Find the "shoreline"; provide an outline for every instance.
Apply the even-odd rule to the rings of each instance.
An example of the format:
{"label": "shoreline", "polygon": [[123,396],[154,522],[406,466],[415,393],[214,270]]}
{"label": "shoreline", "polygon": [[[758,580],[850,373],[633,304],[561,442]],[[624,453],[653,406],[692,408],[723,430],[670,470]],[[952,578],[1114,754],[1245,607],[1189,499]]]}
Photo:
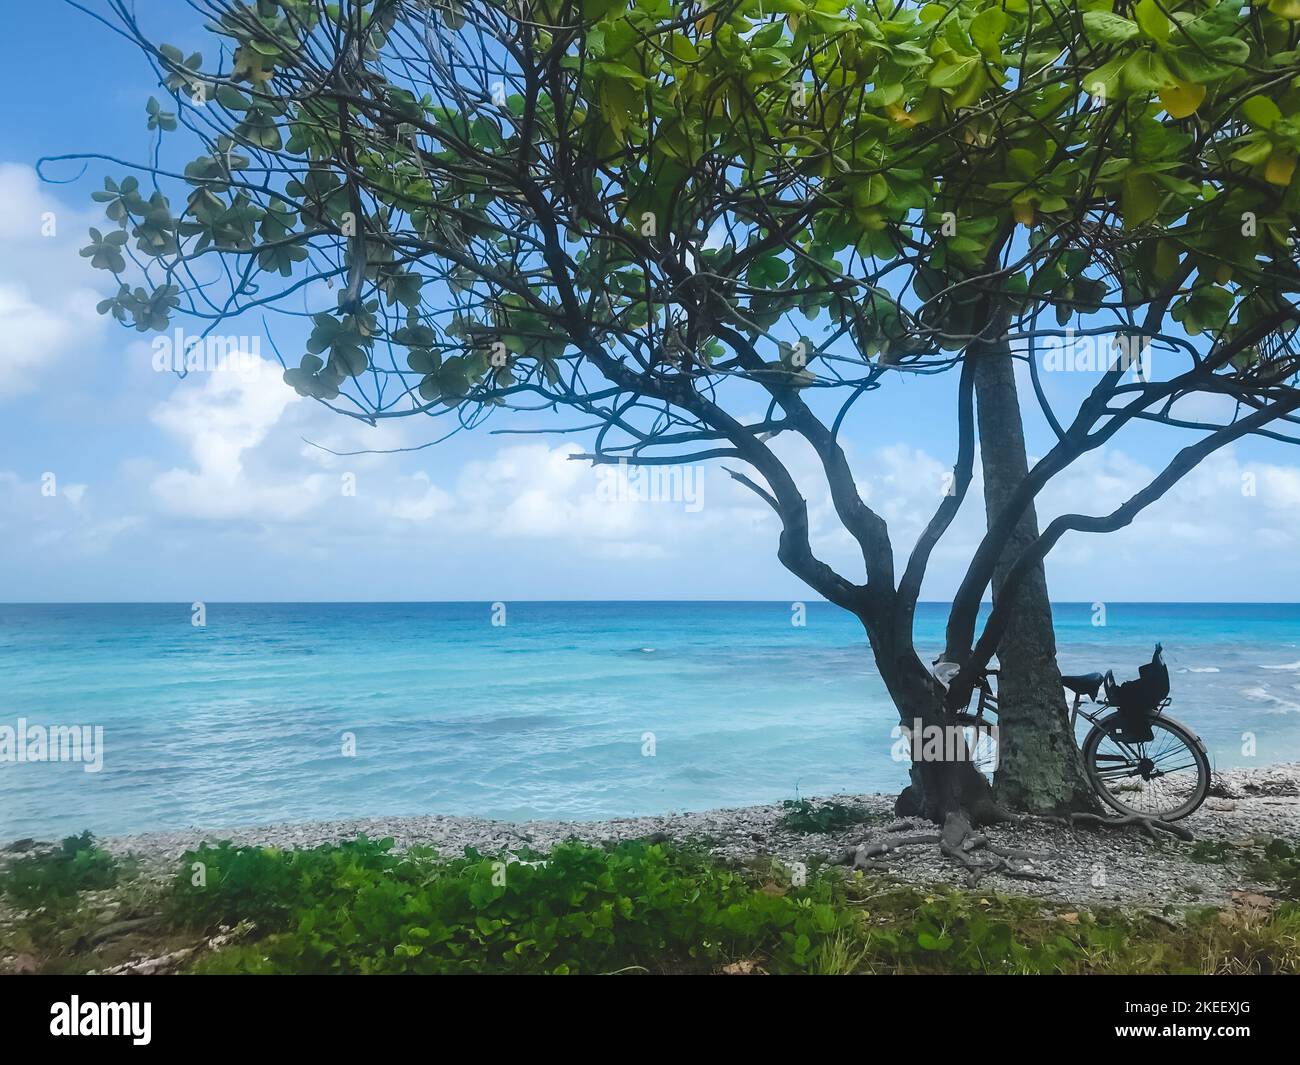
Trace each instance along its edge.
{"label": "shoreline", "polygon": [[[54,843],[25,840],[0,850],[0,972],[97,974],[371,972],[863,972],[1291,973],[1300,971],[1300,763],[1219,774],[1205,806],[1183,821],[1195,840],[1132,826],[1091,828],[1057,819],[1022,819],[964,836],[961,852],[941,846],[935,825],[893,818],[893,795],[839,796],[839,810],[777,804],[599,821],[506,821],[434,815],[273,824],[229,830],[190,829]],[[430,844],[448,861],[474,847],[472,860],[431,865],[425,853],[411,863],[371,845],[333,854],[311,849],[358,836],[392,837],[395,851]],[[243,847],[229,856],[195,856],[217,864],[200,878],[178,859],[204,841]],[[628,939],[589,938],[599,920],[619,922]],[[436,923],[440,939],[461,943],[425,954],[423,941]],[[521,869],[514,896],[504,888],[506,868]],[[518,958],[518,943],[542,944],[537,958]]]}
{"label": "shoreline", "polygon": [[[136,858],[144,867],[166,872],[182,854],[204,841],[304,849],[354,839],[360,833],[374,839],[392,837],[397,850],[430,845],[447,857],[458,857],[467,846],[487,855],[531,850],[542,852],[569,838],[595,843],[644,838],[703,846],[718,860],[738,862],[772,859],[788,864],[816,865],[870,840],[887,839],[886,828],[893,820],[894,795],[821,796],[812,802],[836,802],[863,810],[866,821],[833,833],[802,834],[778,826],[782,803],[595,821],[542,820],[518,822],[438,814],[270,824],[240,828],[194,828],[103,838],[100,845],[118,856]],[[1134,829],[1094,831],[1039,821],[990,828],[990,839],[1044,855],[1043,870],[1054,879],[1028,882],[993,873],[983,883],[990,889],[1082,904],[1154,907],[1230,904],[1235,894],[1260,887],[1238,877],[1228,865],[1192,860],[1192,845],[1166,836],[1154,840]],[[1182,822],[1200,842],[1242,844],[1261,837],[1300,837],[1300,762],[1217,773],[1206,805]],[[883,864],[883,872],[908,883],[963,885],[963,871],[931,846],[894,851]]]}

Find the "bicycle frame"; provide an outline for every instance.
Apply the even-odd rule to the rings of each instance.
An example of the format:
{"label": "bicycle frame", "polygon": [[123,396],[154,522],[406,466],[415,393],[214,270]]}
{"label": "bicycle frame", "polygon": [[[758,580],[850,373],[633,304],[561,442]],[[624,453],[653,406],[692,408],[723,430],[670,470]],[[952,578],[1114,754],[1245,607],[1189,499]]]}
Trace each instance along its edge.
{"label": "bicycle frame", "polygon": [[[1105,697],[1095,700],[1089,700],[1093,705],[1091,709],[1084,707],[1084,694],[1075,692],[1070,714],[1070,727],[1073,732],[1080,717],[1096,727],[1105,712],[1114,708]],[[979,681],[979,699],[975,715],[976,721],[983,721],[986,708],[996,714],[998,707],[997,696],[992,687],[989,678],[997,676],[1000,671],[994,669],[986,671]],[[1171,698],[1165,698],[1158,706],[1158,712],[1163,712],[1172,702]]]}

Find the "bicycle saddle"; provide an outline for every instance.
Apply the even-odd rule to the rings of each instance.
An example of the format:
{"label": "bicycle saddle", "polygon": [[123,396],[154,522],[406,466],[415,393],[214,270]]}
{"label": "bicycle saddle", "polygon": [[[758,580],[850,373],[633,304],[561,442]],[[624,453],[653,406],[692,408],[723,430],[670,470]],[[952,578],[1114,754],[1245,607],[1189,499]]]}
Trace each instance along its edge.
{"label": "bicycle saddle", "polygon": [[1105,679],[1102,673],[1094,672],[1088,674],[1080,675],[1062,676],[1062,682],[1065,687],[1075,693],[1088,696],[1094,702]]}

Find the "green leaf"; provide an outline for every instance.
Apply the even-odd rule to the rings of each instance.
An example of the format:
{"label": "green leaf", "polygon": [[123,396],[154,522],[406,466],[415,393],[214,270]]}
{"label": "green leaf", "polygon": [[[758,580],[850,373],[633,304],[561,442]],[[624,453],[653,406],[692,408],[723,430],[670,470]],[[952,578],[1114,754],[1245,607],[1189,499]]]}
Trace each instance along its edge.
{"label": "green leaf", "polygon": [[1140,32],[1138,24],[1111,12],[1089,11],[1082,14],[1082,22],[1089,38],[1099,43],[1108,44],[1124,43],[1138,36]]}
{"label": "green leaf", "polygon": [[1272,146],[1267,139],[1259,138],[1248,142],[1233,152],[1231,158],[1250,166],[1254,166],[1264,163],[1270,156],[1272,152]]}
{"label": "green leaf", "polygon": [[885,201],[889,195],[889,186],[883,175],[873,174],[858,184],[854,191],[853,204],[855,210],[864,210],[875,206]]}
{"label": "green leaf", "polygon": [[1158,43],[1163,44],[1168,40],[1170,33],[1170,21],[1161,9],[1157,0],[1140,0],[1134,11],[1135,18],[1139,27],[1146,36]]}
{"label": "green leaf", "polygon": [[1161,197],[1155,183],[1148,177],[1141,175],[1133,175],[1125,179],[1121,194],[1121,211],[1126,228],[1132,229],[1144,224],[1152,219],[1159,209]]}
{"label": "green leaf", "polygon": [[789,265],[776,255],[770,254],[756,259],[749,267],[746,275],[749,283],[755,287],[770,288],[780,285],[789,275]]}
{"label": "green leaf", "polygon": [[1177,85],[1177,80],[1163,60],[1155,51],[1142,50],[1133,54],[1124,65],[1121,75],[1123,85],[1129,92],[1156,92]]}
{"label": "green leaf", "polygon": [[1250,46],[1243,40],[1225,36],[1197,46],[1179,46],[1169,50],[1166,55],[1177,74],[1189,81],[1202,83],[1223,79],[1250,59]]}
{"label": "green leaf", "polygon": [[1006,13],[1000,7],[990,7],[979,13],[972,19],[969,27],[972,40],[987,57],[994,58],[1001,54],[1000,43],[1007,19]]}
{"label": "green leaf", "polygon": [[931,70],[928,81],[931,86],[942,89],[951,89],[965,84],[971,73],[978,69],[979,58],[972,57],[963,59],[955,63],[945,63],[937,65]]}
{"label": "green leaf", "polygon": [[1008,169],[1015,177],[1030,181],[1036,178],[1039,167],[1038,156],[1033,152],[1024,148],[1015,148],[1008,152]]}
{"label": "green leaf", "polygon": [[1271,99],[1261,95],[1256,95],[1245,100],[1240,106],[1241,115],[1255,130],[1266,130],[1272,128],[1282,117],[1281,111]]}
{"label": "green leaf", "polygon": [[922,929],[917,935],[917,943],[923,950],[943,952],[949,949],[953,944],[953,939],[946,935],[936,934]]}

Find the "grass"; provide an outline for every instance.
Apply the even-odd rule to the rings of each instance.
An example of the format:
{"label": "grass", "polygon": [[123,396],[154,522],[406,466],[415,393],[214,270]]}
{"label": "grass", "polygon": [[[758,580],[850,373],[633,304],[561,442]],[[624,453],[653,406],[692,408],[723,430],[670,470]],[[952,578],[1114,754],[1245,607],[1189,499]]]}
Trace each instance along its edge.
{"label": "grass", "polygon": [[1204,908],[1187,910],[1183,924],[1175,928],[1145,914],[1106,909],[1091,912],[1044,906],[1042,900],[947,890],[924,892],[910,887],[880,887],[862,900],[866,927],[859,939],[861,953],[852,971],[882,973],[1007,973],[1126,974],[1300,973],[1300,906],[1288,901],[1267,912],[1242,912]]}
{"label": "grass", "polygon": [[[1300,973],[1300,918],[1293,842],[1267,840],[1237,856],[1204,851],[1202,858],[1238,860],[1276,885],[1274,904],[1249,908],[1186,910],[1177,928],[1141,912],[1071,910],[1036,898],[902,885],[885,879],[822,869],[797,886],[776,861],[735,868],[718,864],[700,850],[637,841],[602,847],[573,842],[507,862],[472,852],[448,860],[422,849],[396,854],[387,839],[288,851],[217,844],[185,854],[171,879],[151,881],[105,854],[84,834],[57,851],[18,859],[0,874],[0,891],[13,909],[0,924],[0,969],[24,966],[57,973],[96,970],[128,957],[155,956],[188,946],[186,971],[233,973],[940,973]],[[248,933],[244,939],[212,939],[235,924]]]}

